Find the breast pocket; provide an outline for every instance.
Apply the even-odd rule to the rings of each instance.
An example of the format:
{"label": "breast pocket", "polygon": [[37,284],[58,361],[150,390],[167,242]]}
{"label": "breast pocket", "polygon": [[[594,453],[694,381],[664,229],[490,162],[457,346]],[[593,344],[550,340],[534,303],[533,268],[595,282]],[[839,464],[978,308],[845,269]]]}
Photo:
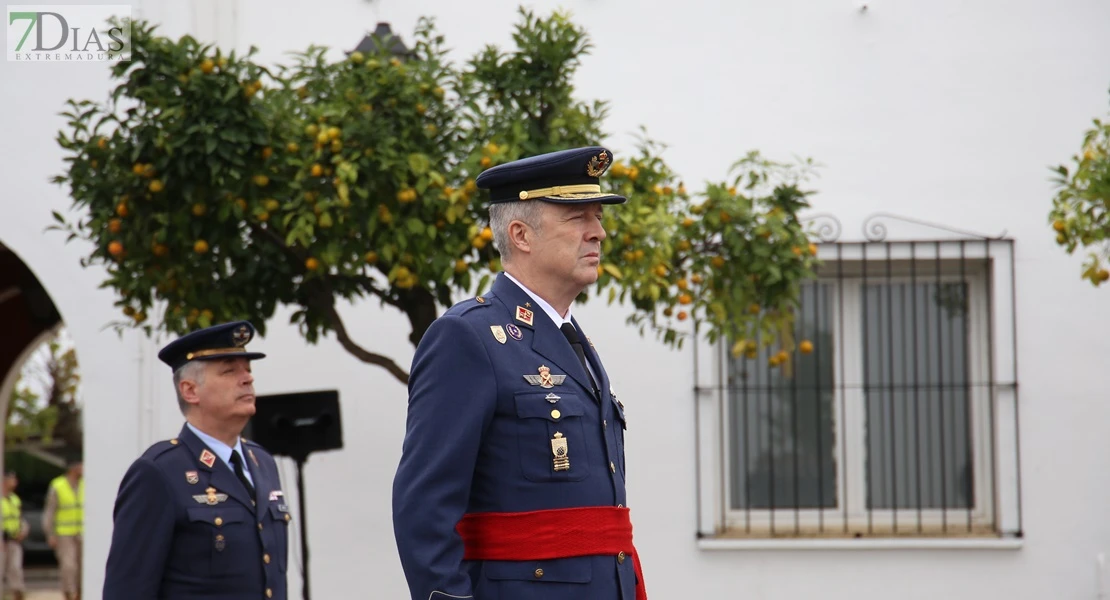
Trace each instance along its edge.
{"label": "breast pocket", "polygon": [[192,507],[187,510],[191,526],[197,530],[200,535],[195,538],[208,547],[208,552],[201,551],[197,554],[202,557],[207,554],[209,561],[209,573],[213,576],[230,575],[238,572],[241,566],[234,557],[248,550],[253,532],[253,520],[243,507],[226,505],[228,506],[217,506]]}
{"label": "breast pocket", "polygon": [[565,393],[528,392],[515,395],[520,460],[523,474],[526,479],[537,482],[566,482],[581,481],[589,475],[589,458],[584,426],[585,408],[581,399],[575,394]]}

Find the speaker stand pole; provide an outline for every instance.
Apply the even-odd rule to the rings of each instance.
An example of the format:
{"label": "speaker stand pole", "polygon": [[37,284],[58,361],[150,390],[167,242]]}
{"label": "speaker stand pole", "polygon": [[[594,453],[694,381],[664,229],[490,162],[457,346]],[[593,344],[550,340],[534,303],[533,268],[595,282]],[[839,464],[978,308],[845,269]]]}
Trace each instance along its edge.
{"label": "speaker stand pole", "polygon": [[310,600],[309,583],[309,568],[308,570],[309,556],[307,538],[305,489],[304,485],[303,470],[307,457],[296,457],[298,498],[299,502],[301,548],[302,554],[303,600]]}

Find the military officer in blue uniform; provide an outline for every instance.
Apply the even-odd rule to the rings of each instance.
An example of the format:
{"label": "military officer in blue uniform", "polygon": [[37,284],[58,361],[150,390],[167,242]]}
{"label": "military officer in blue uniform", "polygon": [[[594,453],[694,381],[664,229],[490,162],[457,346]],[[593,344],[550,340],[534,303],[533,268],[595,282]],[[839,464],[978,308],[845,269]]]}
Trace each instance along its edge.
{"label": "military officer in blue uniform", "polygon": [[[413,600],[500,599],[560,600],[643,600],[646,596],[632,545],[625,486],[625,413],[597,351],[570,310],[576,297],[598,278],[601,244],[606,235],[601,222],[603,206],[627,201],[623,197],[601,192],[600,177],[612,162],[612,154],[603,147],[587,147],[534,156],[483,171],[476,183],[490,194],[490,226],[504,267],[489,292],[456,304],[430,326],[417,348],[411,369],[406,434],[393,488],[395,539]],[[624,533],[611,535],[582,524],[605,522]]]}
{"label": "military officer in blue uniform", "polygon": [[157,356],[172,369],[179,404],[186,421],[178,437],[155,444],[130,466],[119,487],[114,509],[114,528],[107,564],[103,598],[107,600],[242,600],[287,599],[287,532],[291,519],[273,457],[263,447],[239,437],[256,409],[251,362],[266,355],[245,349],[256,331],[248,321],[240,321],[218,325],[190,333],[165,346]]}

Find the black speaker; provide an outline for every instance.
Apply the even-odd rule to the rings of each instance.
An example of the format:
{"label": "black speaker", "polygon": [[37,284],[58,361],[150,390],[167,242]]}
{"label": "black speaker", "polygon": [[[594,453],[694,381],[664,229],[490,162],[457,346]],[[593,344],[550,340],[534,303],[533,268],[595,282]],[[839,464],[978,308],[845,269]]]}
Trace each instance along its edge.
{"label": "black speaker", "polygon": [[342,430],[337,390],[313,391],[256,396],[256,412],[245,429],[243,435],[267,449],[271,454],[291,457],[301,462],[305,461],[310,453],[314,452],[339,449],[343,447]]}
{"label": "black speaker", "polygon": [[292,457],[296,462],[298,500],[300,517],[303,599],[309,600],[309,554],[306,518],[306,500],[303,470],[309,454],[313,452],[339,449],[343,447],[338,390],[323,390],[256,396],[256,413],[244,428],[243,436],[261,445],[274,455]]}

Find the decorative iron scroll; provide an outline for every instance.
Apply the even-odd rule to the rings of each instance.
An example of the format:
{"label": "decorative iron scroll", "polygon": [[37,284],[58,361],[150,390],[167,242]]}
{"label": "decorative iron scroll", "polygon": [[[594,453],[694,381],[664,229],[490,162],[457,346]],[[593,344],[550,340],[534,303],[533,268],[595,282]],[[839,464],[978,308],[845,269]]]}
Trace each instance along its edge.
{"label": "decorative iron scroll", "polygon": [[839,237],[842,231],[842,227],[840,221],[833,215],[826,213],[820,213],[799,219],[803,222],[812,222],[816,227],[815,233],[820,241],[825,242],[835,242]]}
{"label": "decorative iron scroll", "polygon": [[990,236],[948,226],[887,213],[876,213],[865,219],[863,226],[863,235],[869,241],[876,242],[886,240],[887,226],[880,219],[887,219],[920,225],[938,230],[978,239],[989,240],[993,239],[997,240],[1005,238],[1006,230],[996,236]]}
{"label": "decorative iron scroll", "polygon": [[[888,221],[895,221],[912,224],[969,238],[985,240],[999,240],[1004,239],[1007,233],[1004,229],[998,236],[991,236],[931,222],[884,212],[879,212],[869,216],[863,221],[862,230],[864,239],[869,242],[881,242],[887,240],[888,230]],[[829,243],[838,241],[843,230],[841,223],[835,216],[827,213],[818,213],[799,219],[805,223],[812,223],[814,233],[821,242]]]}

